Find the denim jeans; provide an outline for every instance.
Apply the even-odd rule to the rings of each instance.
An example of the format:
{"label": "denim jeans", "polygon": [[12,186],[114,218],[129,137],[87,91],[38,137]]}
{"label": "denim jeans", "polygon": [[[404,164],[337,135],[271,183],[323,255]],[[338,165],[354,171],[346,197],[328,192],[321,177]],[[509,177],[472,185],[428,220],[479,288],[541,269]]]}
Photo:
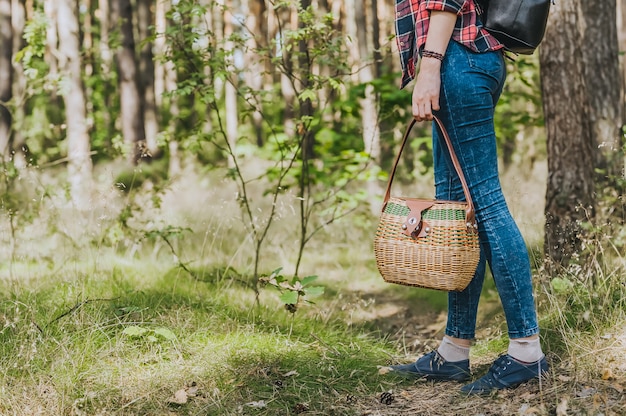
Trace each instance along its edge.
{"label": "denim jeans", "polygon": [[[494,109],[501,93],[506,76],[506,71],[503,54],[499,52],[475,53],[454,41],[450,41],[441,70],[442,83],[440,97],[440,110],[435,113],[447,130],[467,181],[475,205],[481,251],[481,257],[478,268],[472,281],[463,292],[449,292],[446,334],[455,338],[471,339],[475,337],[477,310],[485,274],[486,263],[489,264],[504,310],[510,338],[523,338],[539,333],[533,291],[529,256],[522,236],[510,213],[502,192],[499,179],[496,140],[494,128]],[[465,200],[460,181],[452,165],[448,151],[435,123],[433,123],[433,147],[436,195],[437,199],[454,200]]]}

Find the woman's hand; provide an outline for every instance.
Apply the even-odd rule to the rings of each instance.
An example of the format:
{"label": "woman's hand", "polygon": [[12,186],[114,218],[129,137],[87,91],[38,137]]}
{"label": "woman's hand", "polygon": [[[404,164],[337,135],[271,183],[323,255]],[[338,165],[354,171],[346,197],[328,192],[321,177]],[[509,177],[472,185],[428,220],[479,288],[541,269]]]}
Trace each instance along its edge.
{"label": "woman's hand", "polygon": [[[439,101],[441,82],[441,66],[442,62],[438,59],[431,56],[424,56],[421,60],[419,71],[416,78],[412,98],[412,114],[417,121],[433,120],[433,111],[438,111],[440,108]],[[427,39],[423,49],[433,52],[437,55],[444,56],[449,42],[451,38],[457,18],[457,14],[446,11],[437,11],[433,10],[430,14],[430,19]]]}
{"label": "woman's hand", "polygon": [[441,73],[440,75],[441,62],[435,58],[423,57],[421,63],[414,87],[412,97],[412,114],[417,121],[433,120],[433,111],[437,111],[440,109],[439,100],[441,81]]}

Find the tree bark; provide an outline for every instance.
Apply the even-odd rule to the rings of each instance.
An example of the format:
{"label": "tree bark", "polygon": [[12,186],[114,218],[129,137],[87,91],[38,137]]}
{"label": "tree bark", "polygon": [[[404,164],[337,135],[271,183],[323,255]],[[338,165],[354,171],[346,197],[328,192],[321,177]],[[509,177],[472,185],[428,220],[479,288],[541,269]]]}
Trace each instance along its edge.
{"label": "tree bark", "polygon": [[[46,44],[45,59],[49,67],[49,73],[53,78],[58,72],[58,67],[57,58],[55,55],[59,41],[57,30],[57,26],[53,23],[47,25],[46,34]],[[49,22],[57,22],[58,16],[57,8],[60,6],[56,0],[44,0],[44,12]]]}
{"label": "tree bark", "polygon": [[65,104],[65,109],[67,126],[68,164],[68,177],[70,184],[70,194],[75,207],[82,210],[89,209],[92,176],[92,163],[90,157],[90,143],[86,121],[85,98],[82,80],[79,31],[79,22],[76,8],[77,4],[72,0],[59,0],[57,4],[58,8],[58,16],[59,54],[60,66],[67,80],[67,84],[62,96]]}
{"label": "tree bark", "polygon": [[380,132],[378,124],[379,119],[378,114],[377,96],[371,83],[374,79],[375,75],[375,66],[372,65],[370,42],[368,42],[367,21],[363,8],[356,5],[354,0],[348,0],[352,4],[356,12],[355,16],[356,36],[354,42],[358,43],[353,48],[355,51],[354,58],[356,61],[354,66],[361,67],[358,73],[359,82],[363,84],[367,84],[365,88],[365,97],[360,100],[362,111],[362,121],[364,148],[373,160],[380,163]]}
{"label": "tree bark", "polygon": [[597,179],[601,181],[621,175],[623,167],[622,132],[624,105],[621,99],[622,86],[619,63],[619,53],[616,16],[617,5],[615,0],[604,0],[600,2],[581,1],[581,14],[584,18],[582,37],[587,45],[595,46],[582,48],[585,65],[586,84],[590,107],[588,114],[591,124],[592,134],[595,140],[595,166],[603,171]]}
{"label": "tree bark", "polygon": [[[237,80],[237,76],[231,73],[229,80],[227,80],[224,87],[225,101],[226,139],[234,156],[237,138],[238,124],[238,113],[236,84]],[[234,48],[234,43],[230,38],[233,33],[233,14],[235,11],[231,1],[226,4],[226,9],[224,15],[224,21],[223,32],[225,47],[226,51],[231,52]],[[232,72],[234,72],[234,64],[231,60],[230,64]],[[229,158],[229,164],[234,163]],[[223,2],[223,0],[218,1]]]}
{"label": "tree bark", "polygon": [[158,147],[157,138],[159,131],[159,125],[156,102],[155,89],[155,68],[152,49],[154,44],[148,40],[152,35],[150,27],[154,26],[153,14],[151,8],[154,0],[137,0],[137,17],[139,38],[143,45],[140,52],[139,69],[142,91],[144,114],[144,126],[147,150],[153,157],[157,157]]}
{"label": "tree bark", "polygon": [[148,158],[145,141],[144,118],[138,75],[137,61],[135,55],[135,44],[133,30],[133,16],[130,0],[112,0],[112,15],[114,24],[118,24],[121,32],[121,44],[116,53],[119,82],[122,133],[126,147],[129,152],[128,159],[132,164],[136,164],[143,158]]}
{"label": "tree bark", "polygon": [[9,108],[9,102],[12,98],[13,72],[12,62],[13,48],[12,9],[11,0],[0,0],[0,162],[5,162],[10,159],[11,147],[12,123],[12,117]]}
{"label": "tree bark", "polygon": [[256,106],[252,113],[252,120],[255,132],[257,145],[261,147],[264,143],[262,124],[263,118],[260,111],[261,103],[255,103],[256,98],[254,93],[261,91],[263,87],[263,83],[265,64],[264,54],[260,52],[267,47],[267,38],[266,9],[265,0],[245,0],[244,4],[247,6],[246,21],[246,27],[249,33],[246,57],[246,81],[252,92],[247,99]]}
{"label": "tree bark", "polygon": [[[26,113],[26,102],[25,98],[27,85],[23,67],[21,63],[16,60],[13,63],[13,77],[12,86],[14,102],[13,109],[13,126],[11,155],[15,166],[19,168],[27,167],[29,155],[22,129]],[[23,37],[26,19],[25,0],[12,0],[12,11],[13,55],[15,55],[24,47],[26,42]]]}
{"label": "tree bark", "polygon": [[595,208],[594,191],[594,143],[587,90],[585,57],[580,46],[584,44],[579,28],[581,21],[579,5],[581,0],[559,1],[552,7],[545,39],[540,49],[540,72],[547,137],[548,178],[547,183],[545,213],[546,219],[544,248],[550,270],[557,271],[559,266],[566,267],[573,255],[579,252],[581,247],[580,235],[582,231],[579,223],[594,215]]}

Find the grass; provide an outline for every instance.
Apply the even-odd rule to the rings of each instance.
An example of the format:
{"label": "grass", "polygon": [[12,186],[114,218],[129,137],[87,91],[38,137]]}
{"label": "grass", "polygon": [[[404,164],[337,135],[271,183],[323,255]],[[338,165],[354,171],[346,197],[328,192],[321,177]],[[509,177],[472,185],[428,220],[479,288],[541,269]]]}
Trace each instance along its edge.
{"label": "grass", "polygon": [[[288,414],[299,405],[312,409],[326,409],[343,405],[348,408],[346,397],[373,395],[385,382],[378,375],[374,364],[387,361],[393,350],[390,343],[343,322],[340,313],[322,317],[313,306],[293,316],[281,308],[272,292],[263,293],[261,304],[256,304],[252,291],[232,285],[200,282],[180,270],[163,271],[165,265],[140,260],[119,268],[111,257],[111,268],[97,268],[77,263],[65,265],[69,269],[28,279],[26,284],[14,285],[9,296],[4,296],[0,305],[3,327],[0,337],[2,396],[0,414],[70,414],[79,410],[88,414],[237,414],[241,411],[252,411],[256,414]],[[174,394],[181,389],[194,392],[185,403],[175,404]]]}
{"label": "grass", "polygon": [[[408,361],[436,346],[445,324],[446,293],[387,285],[377,275],[370,245],[376,218],[362,217],[324,230],[310,245],[302,266],[303,273],[319,275],[326,294],[291,315],[283,306],[274,287],[262,288],[258,302],[253,291],[241,283],[249,278],[250,258],[230,189],[214,178],[198,178],[177,184],[162,194],[158,211],[152,208],[150,195],[132,198],[127,194],[103,197],[102,206],[85,215],[76,215],[52,198],[33,221],[21,223],[14,246],[9,250],[8,233],[2,233],[0,281],[0,415],[356,415],[440,414],[465,415],[571,415],[623,414],[626,383],[626,321],[624,314],[623,259],[613,257],[587,278],[574,270],[564,274],[559,285],[537,274],[536,289],[542,327],[543,344],[553,366],[548,379],[488,398],[460,398],[457,384],[399,380],[379,373],[377,366]],[[472,350],[473,373],[480,376],[496,356],[506,350],[506,328],[493,282],[487,278],[480,307],[479,340]],[[293,222],[288,200],[280,202],[280,219],[263,252],[262,270],[269,272],[283,265],[286,274],[293,255]],[[125,205],[133,208],[126,228],[121,226],[117,215]],[[170,226],[182,231],[169,237],[172,249],[157,234]],[[530,212],[517,212],[530,228],[537,220]],[[155,238],[144,238],[146,230],[156,231]]]}

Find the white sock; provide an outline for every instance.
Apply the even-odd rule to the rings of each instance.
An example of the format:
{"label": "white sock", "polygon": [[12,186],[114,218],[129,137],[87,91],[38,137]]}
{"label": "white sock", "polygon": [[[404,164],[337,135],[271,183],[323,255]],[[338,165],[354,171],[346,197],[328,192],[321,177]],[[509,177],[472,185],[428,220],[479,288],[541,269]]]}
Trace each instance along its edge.
{"label": "white sock", "polygon": [[447,336],[444,336],[440,345],[437,351],[446,361],[451,362],[456,362],[470,359],[469,358],[470,348],[466,347],[460,346],[451,341]]}
{"label": "white sock", "polygon": [[524,340],[512,339],[509,340],[508,355],[509,355],[519,361],[526,363],[533,363],[542,359],[544,355],[542,351],[539,338],[529,340],[527,339]]}

